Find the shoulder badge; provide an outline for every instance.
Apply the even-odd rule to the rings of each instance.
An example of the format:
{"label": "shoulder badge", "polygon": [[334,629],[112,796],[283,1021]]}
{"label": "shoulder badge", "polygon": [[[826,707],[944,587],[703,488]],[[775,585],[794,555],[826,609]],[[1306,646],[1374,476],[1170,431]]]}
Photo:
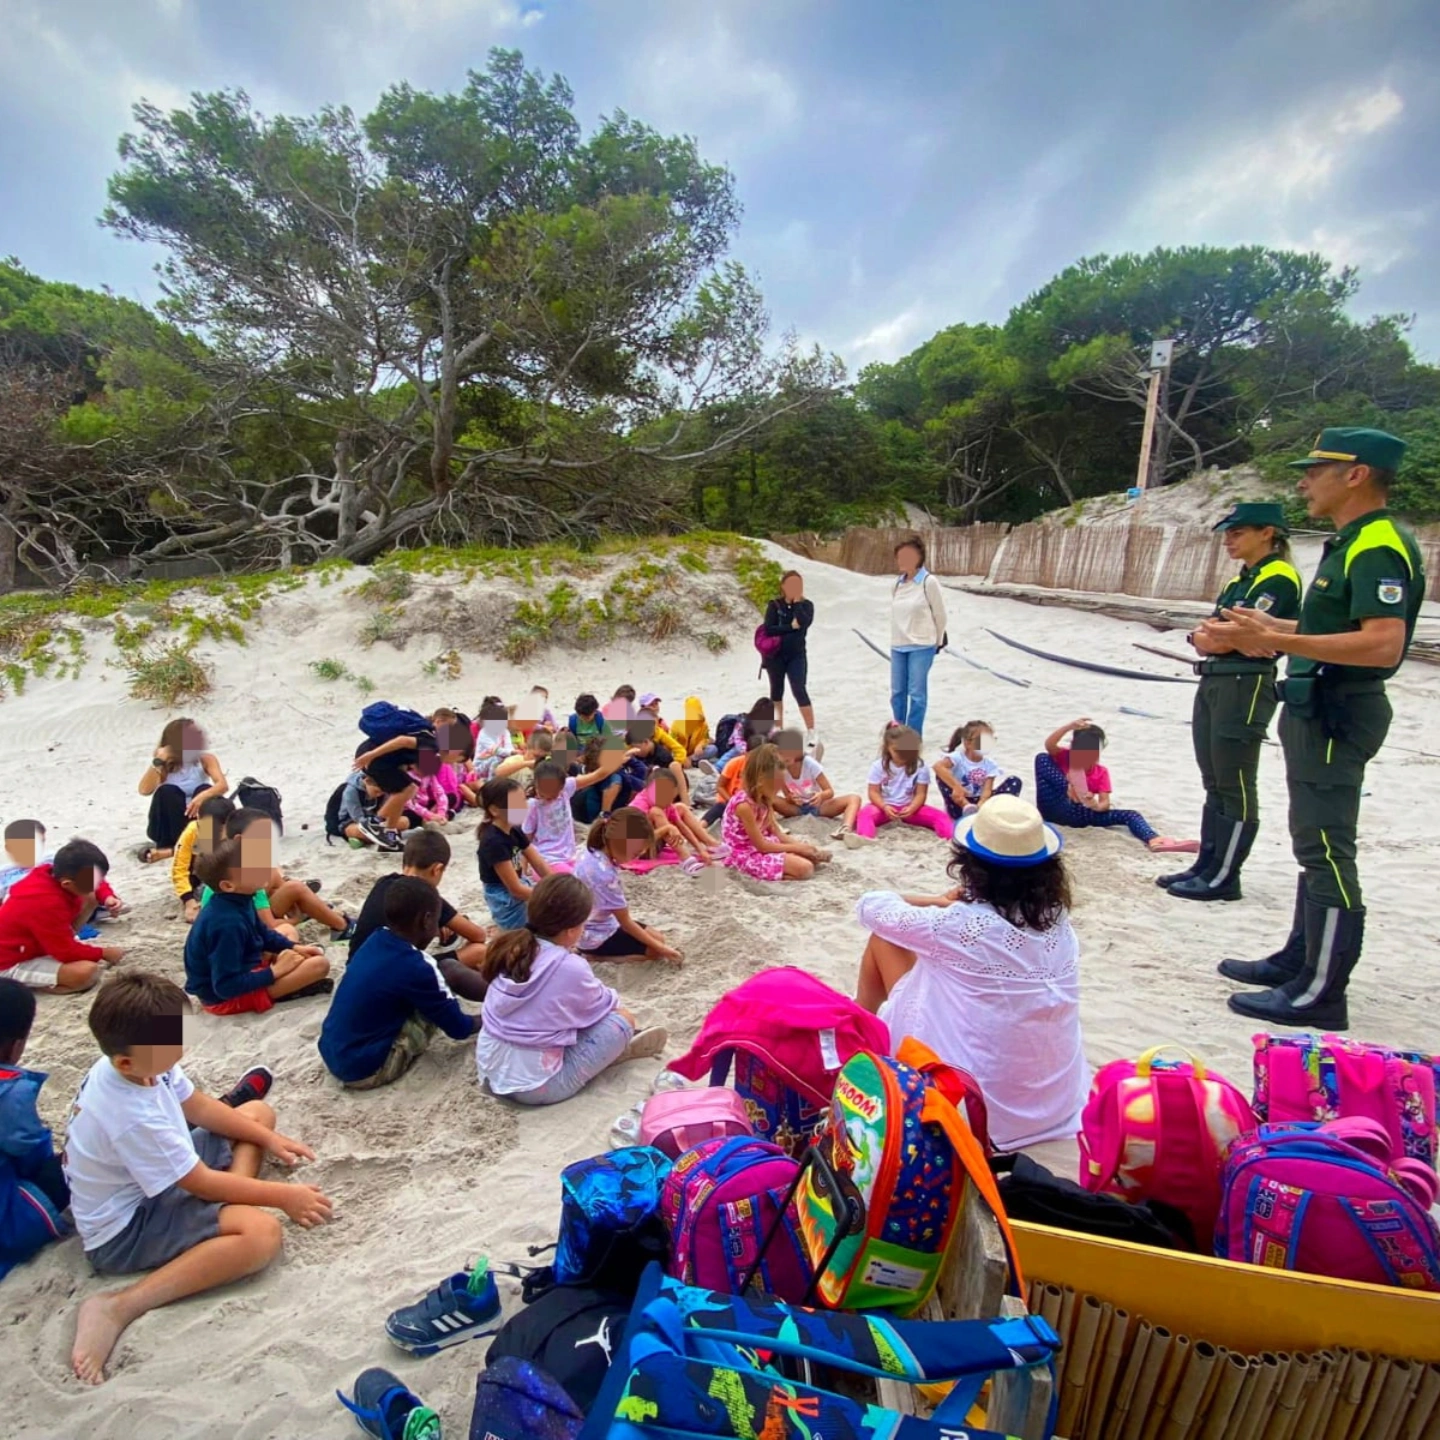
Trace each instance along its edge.
{"label": "shoulder badge", "polygon": [[1274,597],[1268,594],[1263,594],[1257,598],[1254,604],[1254,608],[1262,613],[1270,611],[1273,607],[1274,603]]}
{"label": "shoulder badge", "polygon": [[1318,575],[1312,581],[1312,587],[1320,591],[1328,590],[1330,583],[1330,576]]}
{"label": "shoulder badge", "polygon": [[1397,605],[1404,599],[1404,583],[1397,579],[1386,579],[1378,582],[1377,593],[1380,602],[1387,605]]}

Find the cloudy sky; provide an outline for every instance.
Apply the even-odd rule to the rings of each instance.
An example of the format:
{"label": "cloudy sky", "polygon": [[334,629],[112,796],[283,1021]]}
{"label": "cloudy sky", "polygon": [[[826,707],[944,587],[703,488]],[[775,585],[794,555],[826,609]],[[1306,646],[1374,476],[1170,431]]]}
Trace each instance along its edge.
{"label": "cloudy sky", "polygon": [[1011,306],[1080,255],[1164,245],[1255,242],[1316,249],[1362,271],[1361,311],[1417,313],[1416,348],[1440,361],[1440,0],[1030,0],[1004,6],[978,0],[243,0],[4,0],[0,63],[0,249],[43,275],[153,299],[152,254],[97,227],[116,144],[137,98],[179,106],[193,90],[241,86],[270,114],[344,101],[363,113],[390,81],[450,89],[497,44],[523,49],[529,63],[568,77],[582,124],[620,107],[661,129],[695,134],[704,154],[733,168],[746,213],[734,253],[760,276],[776,323],[838,351],[852,367],[899,355],[951,322],[1002,319]]}

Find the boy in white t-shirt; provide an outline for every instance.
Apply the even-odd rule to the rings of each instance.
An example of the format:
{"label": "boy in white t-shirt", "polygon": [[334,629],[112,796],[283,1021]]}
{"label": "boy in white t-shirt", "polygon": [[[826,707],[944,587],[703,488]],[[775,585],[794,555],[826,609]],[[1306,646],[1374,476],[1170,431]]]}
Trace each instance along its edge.
{"label": "boy in white t-shirt", "polygon": [[972,720],[956,730],[951,737],[947,752],[935,764],[933,773],[951,817],[957,820],[977,809],[996,794],[1020,795],[1022,787],[1020,777],[1006,775],[991,753],[994,740],[993,728],[984,720]]}
{"label": "boy in white t-shirt", "polygon": [[[265,1155],[289,1166],[315,1156],[309,1148],[274,1131],[275,1113],[262,1099],[214,1098],[196,1090],[181,1068],[183,1018],[191,1008],[184,991],[167,978],[126,970],[102,986],[90,1010],[89,1025],[103,1052],[83,1081],[73,1106],[62,1161],[71,1192],[72,1214],[87,1256],[98,1274],[152,1273],[123,1289],[92,1296],[81,1304],[71,1364],[80,1380],[98,1385],[112,1350],[129,1323],[157,1307],[263,1270],[281,1249],[281,1229],[275,1218],[256,1207],[278,1208],[307,1229],[330,1218],[331,1202],[317,1187],[256,1179]],[[247,1075],[255,1094],[268,1090],[268,1071]]]}
{"label": "boy in white t-shirt", "polygon": [[786,730],[776,733],[774,740],[783,764],[783,791],[776,796],[775,809],[779,815],[789,818],[808,816],[829,819],[842,817],[842,827],[831,834],[833,839],[857,838],[855,828],[862,801],[858,795],[836,795],[817,758],[806,750],[804,738],[800,731]]}

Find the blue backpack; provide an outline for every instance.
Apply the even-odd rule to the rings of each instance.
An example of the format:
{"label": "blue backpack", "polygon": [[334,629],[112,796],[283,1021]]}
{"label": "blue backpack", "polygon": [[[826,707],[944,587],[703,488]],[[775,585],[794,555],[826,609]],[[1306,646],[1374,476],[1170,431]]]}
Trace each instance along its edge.
{"label": "blue backpack", "polygon": [[470,1440],[493,1440],[493,1436],[511,1440],[575,1440],[583,1423],[583,1414],[561,1385],[538,1365],[506,1355],[493,1361],[477,1376],[476,1393],[469,1432]]}
{"label": "blue backpack", "polygon": [[571,1164],[561,1172],[562,1210],[553,1270],[555,1283],[588,1286],[633,1295],[648,1261],[664,1258],[667,1246],[666,1231],[661,1215],[661,1187],[673,1163],[656,1148],[635,1145]]}
{"label": "blue backpack", "polygon": [[415,711],[396,706],[385,700],[366,705],[360,716],[359,727],[368,739],[377,743],[383,743],[403,735],[413,735],[433,729],[430,721]]}
{"label": "blue backpack", "polygon": [[[740,1296],[688,1287],[651,1267],[645,1273],[626,1331],[578,1440],[741,1440],[761,1434],[767,1440],[892,1440],[1003,1440],[993,1431],[970,1428],[965,1422],[985,1380],[994,1372],[1052,1366],[1060,1340],[1043,1318],[1029,1315],[1010,1320],[920,1321],[807,1309],[762,1296]],[[930,1419],[902,1416],[879,1405],[794,1380],[761,1360],[760,1355],[817,1362],[821,1377],[834,1370],[917,1385],[955,1381]],[[1052,1436],[1055,1416],[1053,1404],[1044,1435]]]}

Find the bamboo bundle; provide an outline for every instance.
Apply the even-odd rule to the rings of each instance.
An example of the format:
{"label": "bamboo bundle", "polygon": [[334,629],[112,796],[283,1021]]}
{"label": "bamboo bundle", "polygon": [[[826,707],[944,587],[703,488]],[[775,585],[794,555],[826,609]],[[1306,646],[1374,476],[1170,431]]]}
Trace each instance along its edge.
{"label": "bamboo bundle", "polygon": [[1275,1393],[1281,1374],[1279,1357],[1271,1352],[1262,1352],[1252,1363],[1247,1382],[1243,1414],[1237,1411],[1237,1418],[1232,1431],[1233,1440],[1258,1440],[1268,1422],[1275,1400]]}
{"label": "bamboo bundle", "polygon": [[1163,1326],[1155,1326],[1151,1330],[1142,1365],[1130,1403],[1128,1416],[1121,1440],[1142,1440],[1146,1428],[1155,1392],[1168,1359],[1173,1337],[1171,1332]]}

